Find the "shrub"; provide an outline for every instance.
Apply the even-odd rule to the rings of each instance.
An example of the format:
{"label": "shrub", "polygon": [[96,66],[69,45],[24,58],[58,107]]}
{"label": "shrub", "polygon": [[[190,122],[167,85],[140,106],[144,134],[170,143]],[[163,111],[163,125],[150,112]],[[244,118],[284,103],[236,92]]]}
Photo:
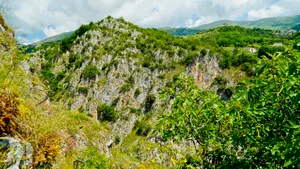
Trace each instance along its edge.
{"label": "shrub", "polygon": [[165,80],[165,74],[160,74],[158,77],[158,78],[163,80],[164,78]]}
{"label": "shrub", "polygon": [[91,34],[89,33],[87,33],[86,36],[87,39],[90,39],[91,38]]}
{"label": "shrub", "polygon": [[115,145],[118,145],[120,143],[121,139],[119,135],[116,135],[115,138]]}
{"label": "shrub", "polygon": [[217,76],[214,80],[212,84],[212,85],[216,85],[225,86],[228,82],[226,79],[221,76]]}
{"label": "shrub", "polygon": [[255,70],[256,70],[254,65],[253,65],[248,62],[247,61],[244,65],[243,63],[241,70],[244,71],[247,75],[248,76],[254,76],[256,72]]}
{"label": "shrub", "polygon": [[116,107],[120,99],[120,97],[115,98],[112,102],[111,105],[111,106],[115,107],[115,105]]}
{"label": "shrub", "polygon": [[144,58],[142,65],[144,67],[145,67],[149,68],[151,64],[151,59],[149,57],[145,57],[147,58]]}
{"label": "shrub", "polygon": [[140,115],[141,113],[141,109],[139,109],[131,107],[130,109],[130,113],[137,114],[135,115]]}
{"label": "shrub", "polygon": [[141,93],[141,91],[138,87],[135,91],[134,96],[136,99]]}
{"label": "shrub", "polygon": [[151,130],[151,126],[145,121],[136,121],[135,123],[135,127],[133,128],[137,129],[137,130],[136,134],[140,136],[147,136]]}
{"label": "shrub", "polygon": [[42,69],[41,74],[43,78],[44,79],[48,81],[50,84],[53,80],[54,78],[55,80],[55,75],[53,74],[51,70],[43,70]]}
{"label": "shrub", "polygon": [[114,122],[118,119],[117,112],[115,112],[114,107],[110,106],[105,103],[101,104],[97,107],[97,111],[98,117],[101,119],[99,120],[105,121]]}
{"label": "shrub", "polygon": [[73,43],[76,39],[76,38],[81,36],[85,33],[93,28],[94,28],[95,25],[92,22],[88,25],[83,25],[78,29],[70,36],[63,39],[62,40],[60,44],[61,48],[62,51],[65,52],[71,49]]}
{"label": "shrub", "polygon": [[96,77],[99,73],[99,72],[96,66],[93,66],[89,65],[87,66],[86,66],[82,73],[82,77],[86,79],[95,79]]}
{"label": "shrub", "polygon": [[221,97],[221,99],[226,101],[230,99],[232,97],[233,93],[233,89],[231,88],[227,88],[223,86],[222,86],[217,90],[217,94]]}
{"label": "shrub", "polygon": [[271,54],[271,55],[277,52],[284,52],[285,48],[281,46],[277,47],[273,46],[263,46],[259,49],[258,53],[258,57],[262,58],[262,56],[265,56],[270,59],[271,57],[268,55]]}
{"label": "shrub", "polygon": [[152,109],[152,107],[156,99],[154,95],[153,94],[149,94],[146,98],[145,103],[145,112],[150,112]]}
{"label": "shrub", "polygon": [[134,85],[135,84],[135,80],[133,76],[132,75],[128,78],[127,83]]}
{"label": "shrub", "polygon": [[81,156],[82,161],[84,161],[86,165],[85,167],[87,168],[94,169],[108,169],[112,167],[110,167],[110,163],[109,161],[105,155],[100,153],[98,149],[93,147],[88,147],[83,153],[82,158]]}
{"label": "shrub", "polygon": [[83,94],[87,95],[88,93],[89,88],[87,87],[79,87],[78,90],[78,92]]}

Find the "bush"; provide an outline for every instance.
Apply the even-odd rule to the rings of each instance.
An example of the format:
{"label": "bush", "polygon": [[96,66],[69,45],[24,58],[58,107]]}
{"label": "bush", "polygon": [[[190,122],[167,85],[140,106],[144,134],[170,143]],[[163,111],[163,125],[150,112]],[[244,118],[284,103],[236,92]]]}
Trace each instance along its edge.
{"label": "bush", "polygon": [[154,95],[153,94],[149,94],[146,98],[145,103],[145,112],[150,112],[152,109],[153,104],[154,104],[156,99]]}
{"label": "bush", "polygon": [[88,93],[89,88],[87,87],[79,87],[78,90],[78,92],[83,94],[87,95]]}
{"label": "bush", "polygon": [[111,105],[111,106],[115,107],[115,105],[116,107],[120,99],[120,97],[115,98],[112,102]]}
{"label": "bush", "polygon": [[132,85],[134,85],[135,84],[135,80],[133,76],[132,75],[128,78],[127,83],[128,83]]}
{"label": "bush", "polygon": [[255,70],[256,70],[254,65],[253,65],[248,62],[247,61],[244,65],[243,63],[241,70],[244,71],[247,75],[248,76],[254,76],[256,72]]}
{"label": "bush", "polygon": [[135,91],[134,96],[136,99],[141,93],[141,91],[138,87]]}
{"label": "bush", "polygon": [[87,66],[86,66],[82,73],[82,77],[85,79],[95,79],[96,77],[99,73],[99,72],[96,66],[93,66],[89,65]]}
{"label": "bush", "polygon": [[217,76],[214,80],[212,84],[212,85],[216,85],[225,86],[228,82],[226,79],[221,76]]}
{"label": "bush", "polygon": [[142,66],[145,67],[150,68],[151,62],[151,58],[149,57],[145,57],[143,60]]}
{"label": "bush", "polygon": [[140,136],[147,136],[151,130],[151,126],[145,121],[136,121],[135,123],[135,127],[133,128],[137,129],[137,130],[136,134]]}
{"label": "bush", "polygon": [[271,55],[277,52],[284,52],[285,48],[282,46],[277,47],[273,46],[263,46],[259,49],[258,53],[258,57],[261,58],[263,57],[261,56],[265,56],[270,59],[271,58],[269,54],[271,54]]}
{"label": "bush", "polygon": [[120,143],[121,139],[119,135],[116,135],[115,138],[115,145],[118,145]]}
{"label": "bush", "polygon": [[130,91],[131,87],[131,84],[127,83],[123,85],[120,89],[120,93],[124,93]]}
{"label": "bush", "polygon": [[233,93],[233,89],[231,88],[227,88],[223,86],[222,86],[217,90],[217,94],[221,97],[221,99],[226,101],[230,99],[232,97]]}
{"label": "bush", "polygon": [[85,161],[86,166],[84,167],[91,169],[108,169],[112,167],[110,167],[110,163],[109,161],[105,155],[100,153],[98,149],[93,147],[88,147],[83,153],[83,154],[81,158],[84,163]]}
{"label": "bush", "polygon": [[63,39],[62,40],[60,44],[61,48],[62,51],[65,52],[71,49],[73,43],[76,39],[76,38],[81,36],[93,28],[94,28],[95,25],[92,22],[88,25],[83,25],[78,29],[70,36]]}
{"label": "bush", "polygon": [[102,104],[97,107],[97,113],[99,118],[103,121],[116,122],[116,121],[118,118],[117,112],[115,112],[114,107],[110,106],[105,103]]}
{"label": "bush", "polygon": [[141,113],[141,109],[139,109],[131,107],[130,109],[130,113],[137,114],[135,115],[140,115]]}

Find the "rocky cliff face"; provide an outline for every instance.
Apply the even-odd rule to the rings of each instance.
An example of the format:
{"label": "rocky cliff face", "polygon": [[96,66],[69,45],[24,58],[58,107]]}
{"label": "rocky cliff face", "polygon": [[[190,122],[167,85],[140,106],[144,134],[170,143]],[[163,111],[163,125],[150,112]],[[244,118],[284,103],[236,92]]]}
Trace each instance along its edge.
{"label": "rocky cliff face", "polygon": [[[29,59],[30,71],[41,76],[49,87],[48,94],[52,100],[59,101],[72,111],[78,111],[88,114],[98,120],[105,121],[105,112],[109,110],[109,113],[117,112],[116,116],[109,116],[111,123],[105,123],[110,132],[104,138],[105,142],[102,148],[108,156],[113,156],[107,148],[111,148],[117,143],[123,145],[120,151],[125,152],[131,150],[129,156],[137,157],[144,161],[155,158],[163,163],[170,155],[169,148],[177,152],[185,153],[190,152],[183,146],[178,146],[173,143],[158,144],[160,139],[152,136],[147,137],[147,133],[152,129],[138,124],[145,123],[149,126],[153,125],[168,105],[159,99],[159,92],[167,86],[171,85],[179,77],[184,73],[194,77],[196,85],[204,89],[210,89],[217,92],[218,86],[214,84],[214,79],[223,73],[218,64],[218,58],[207,49],[203,49],[184,38],[176,38],[160,31],[140,28],[121,19],[116,19],[109,17],[97,23],[88,24],[89,29],[79,29],[80,36],[74,36],[71,42],[55,43],[51,45],[45,45],[37,48]],[[136,138],[135,133],[144,136],[143,140]],[[148,150],[140,157],[143,147]],[[98,107],[103,104],[107,106],[105,110]],[[168,146],[168,149],[164,149],[160,146]],[[188,141],[182,145],[189,145]],[[157,146],[161,148],[153,148]]]}
{"label": "rocky cliff face", "polygon": [[[156,98],[153,108],[158,110],[161,103],[157,97],[159,90],[164,88],[167,82],[171,82],[174,75],[178,76],[182,73],[190,73],[195,79],[198,86],[204,88],[209,88],[217,75],[221,73],[218,63],[217,57],[213,56],[208,52],[201,58],[193,57],[195,62],[190,67],[182,62],[184,54],[191,52],[179,45],[170,43],[164,48],[154,48],[151,46],[159,46],[156,41],[151,44],[145,44],[153,39],[144,30],[124,21],[121,19],[108,18],[95,24],[94,28],[88,31],[80,37],[77,37],[71,48],[64,53],[60,53],[49,60],[45,59],[45,54],[51,50],[58,50],[51,47],[37,51],[31,59],[31,63],[40,63],[39,70],[42,65],[52,63],[51,71],[56,75],[63,73],[65,77],[59,82],[67,92],[61,93],[60,98],[64,101],[66,106],[70,106],[71,110],[76,110],[80,109],[87,113],[92,114],[96,112],[99,104],[104,102],[110,105],[115,101],[116,110],[123,110],[130,107],[145,112],[145,105],[146,99],[149,94],[153,94]],[[85,74],[90,72],[90,76]]]}

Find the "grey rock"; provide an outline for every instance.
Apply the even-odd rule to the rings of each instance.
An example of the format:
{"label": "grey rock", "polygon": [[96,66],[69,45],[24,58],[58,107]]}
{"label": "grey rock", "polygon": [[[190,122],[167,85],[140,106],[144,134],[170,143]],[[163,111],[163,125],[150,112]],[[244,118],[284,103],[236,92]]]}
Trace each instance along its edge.
{"label": "grey rock", "polygon": [[33,157],[33,149],[30,143],[26,142],[22,143],[19,139],[16,139],[12,137],[1,137],[0,140],[0,151],[5,152],[7,152],[7,156],[4,162],[5,162],[5,168],[10,169],[25,169],[32,168],[31,165],[32,165]]}

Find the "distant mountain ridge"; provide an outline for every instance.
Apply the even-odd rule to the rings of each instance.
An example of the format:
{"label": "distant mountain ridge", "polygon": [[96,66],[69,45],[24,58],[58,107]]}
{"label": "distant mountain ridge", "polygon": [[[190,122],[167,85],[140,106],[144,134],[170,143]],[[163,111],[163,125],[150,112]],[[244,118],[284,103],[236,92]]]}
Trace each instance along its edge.
{"label": "distant mountain ridge", "polygon": [[[31,52],[35,47],[46,43],[58,42],[65,38],[66,37],[70,36],[73,32],[72,30],[71,32],[67,32],[57,35],[47,38],[38,42],[27,45],[28,49],[27,48],[27,52]],[[22,46],[21,44],[20,46]]]}
{"label": "distant mountain ridge", "polygon": [[71,32],[67,32],[57,35],[50,37],[38,42],[37,42],[30,45],[35,45],[35,46],[45,43],[52,42],[56,42],[61,40],[66,37],[70,36],[73,32],[72,30]]}
{"label": "distant mountain ridge", "polygon": [[207,24],[192,28],[162,28],[160,29],[166,31],[169,33],[178,36],[184,36],[194,34],[198,32],[201,32],[209,29],[218,27],[224,25],[228,25],[239,26],[249,28],[259,28],[275,30],[284,30],[289,29],[300,30],[300,14],[295,16],[278,17],[266,18],[254,21],[239,21],[223,20],[217,21]]}
{"label": "distant mountain ridge", "polygon": [[[276,17],[266,18],[254,21],[242,21],[222,20],[216,21],[211,23],[202,25],[197,27],[189,28],[177,28],[167,27],[159,28],[159,30],[163,30],[169,33],[170,34],[177,36],[186,36],[195,34],[199,32],[202,32],[206,30],[218,27],[224,25],[231,25],[244,27],[249,28],[255,28],[255,27],[259,28],[275,30],[280,30],[293,29],[299,31],[300,29],[300,15],[295,15],[297,16]],[[34,48],[36,46],[46,43],[57,42],[61,40],[66,37],[70,36],[73,32],[72,30],[72,32],[68,32],[57,35],[29,45],[28,47],[30,48]]]}

